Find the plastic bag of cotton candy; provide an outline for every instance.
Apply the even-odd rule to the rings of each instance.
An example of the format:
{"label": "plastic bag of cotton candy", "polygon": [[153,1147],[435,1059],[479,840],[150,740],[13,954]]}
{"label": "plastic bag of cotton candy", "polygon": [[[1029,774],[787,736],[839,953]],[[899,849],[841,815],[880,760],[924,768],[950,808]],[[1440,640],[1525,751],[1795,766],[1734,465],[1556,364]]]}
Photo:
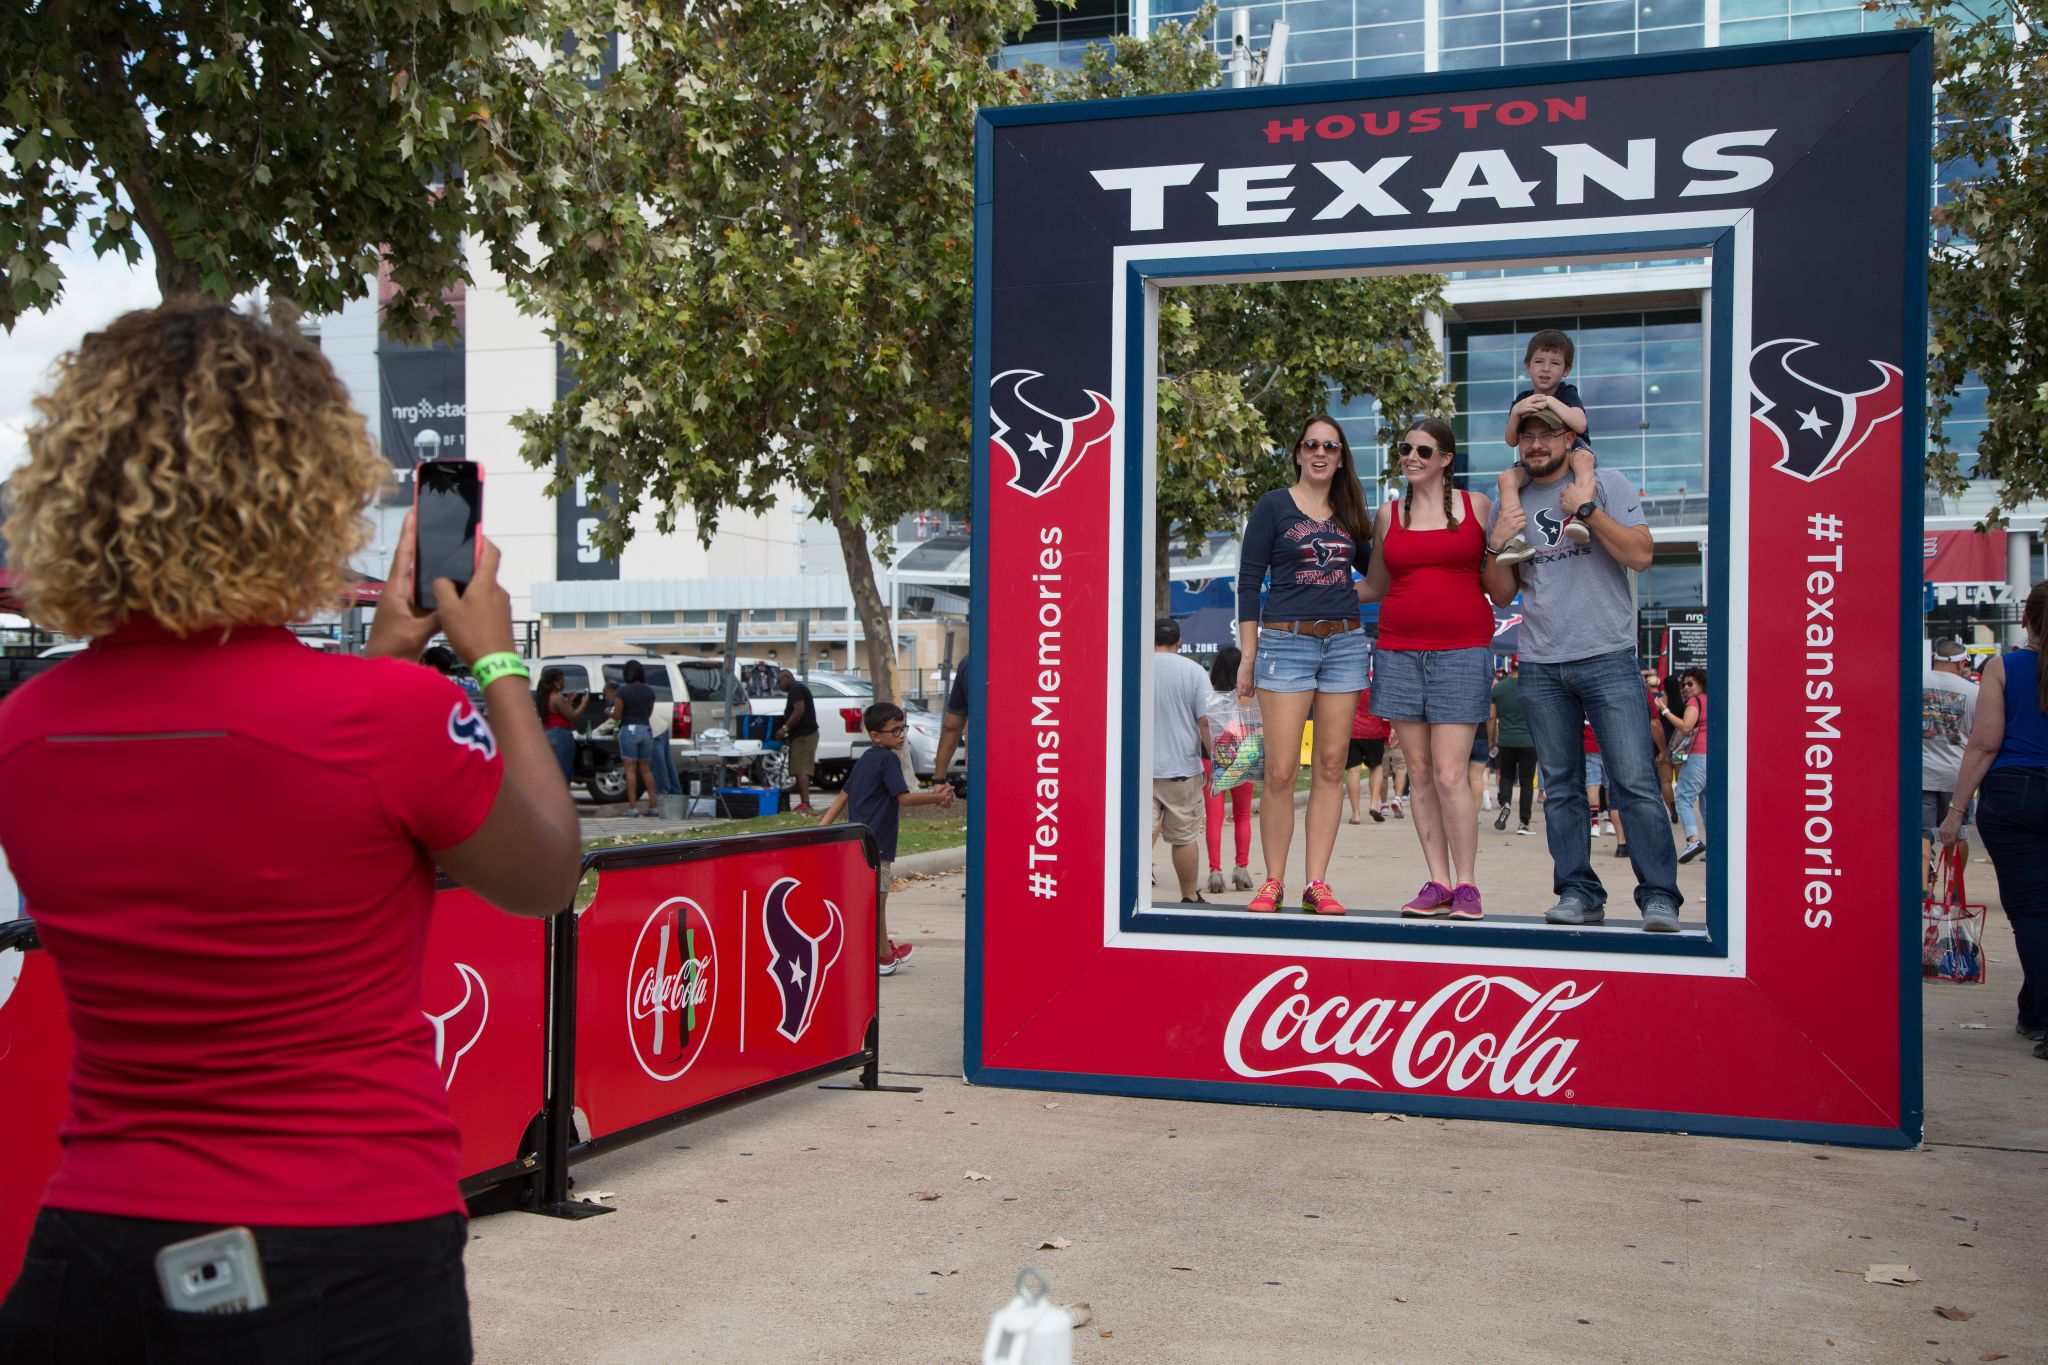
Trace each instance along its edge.
{"label": "plastic bag of cotton candy", "polygon": [[1212,744],[1212,760],[1209,787],[1210,794],[1219,794],[1242,783],[1257,781],[1263,771],[1264,749],[1261,723],[1257,700],[1240,700],[1234,692],[1214,694],[1208,708],[1207,716]]}

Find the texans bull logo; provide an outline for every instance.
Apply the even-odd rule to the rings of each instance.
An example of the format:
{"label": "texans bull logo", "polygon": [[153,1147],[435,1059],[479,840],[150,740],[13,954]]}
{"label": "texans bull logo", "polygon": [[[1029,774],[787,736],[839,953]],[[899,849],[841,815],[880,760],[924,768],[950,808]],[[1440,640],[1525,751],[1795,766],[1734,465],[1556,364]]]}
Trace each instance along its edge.
{"label": "texans bull logo", "polygon": [[475,750],[486,760],[494,758],[497,752],[495,737],[484,718],[466,701],[453,705],[448,720],[448,735],[453,742]]}
{"label": "texans bull logo", "polygon": [[1562,536],[1564,522],[1556,511],[1547,508],[1538,510],[1535,517],[1536,524],[1547,548],[1556,548]]}
{"label": "texans bull logo", "polygon": [[809,1026],[823,995],[824,979],[840,955],[844,937],[843,915],[829,898],[823,902],[830,921],[822,933],[813,936],[797,925],[788,913],[788,895],[800,885],[796,878],[785,877],[774,883],[763,902],[762,923],[772,953],[766,969],[779,991],[783,1012],[776,1031],[791,1042],[799,1041]]}
{"label": "texans bull logo", "polygon": [[456,1005],[443,1014],[424,1014],[433,1034],[435,1060],[444,1081],[444,1088],[451,1087],[461,1058],[480,1040],[488,1017],[489,995],[486,984],[477,970],[465,963],[458,962],[453,965],[463,981],[463,995]]}
{"label": "texans bull logo", "polygon": [[1752,413],[1752,439],[1765,453],[1776,452],[1772,467],[1811,483],[1838,469],[1849,457],[1870,443],[1888,423],[1897,423],[1903,407],[1903,379],[1900,367],[1875,359],[1868,362],[1879,371],[1878,382],[1869,389],[1847,393],[1811,381],[1792,368],[1792,357],[1819,345],[1814,341],[1788,338],[1764,342],[1751,353],[1748,382],[1760,406]]}
{"label": "texans bull logo", "polygon": [[1104,396],[1091,390],[1082,391],[1092,404],[1087,414],[1064,419],[1024,399],[1023,386],[1044,375],[1027,369],[1011,369],[996,376],[990,386],[991,454],[1007,455],[1015,470],[1007,485],[1034,498],[1054,492],[1091,449],[1107,445],[1115,420],[1114,409]]}

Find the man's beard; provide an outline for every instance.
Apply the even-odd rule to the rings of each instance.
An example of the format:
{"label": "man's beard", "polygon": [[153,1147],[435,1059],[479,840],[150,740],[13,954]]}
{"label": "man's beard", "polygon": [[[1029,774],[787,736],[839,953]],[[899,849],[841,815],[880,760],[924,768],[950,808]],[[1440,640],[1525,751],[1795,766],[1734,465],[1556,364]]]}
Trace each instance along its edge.
{"label": "man's beard", "polygon": [[[1546,452],[1537,456],[1524,455],[1521,461],[1532,477],[1539,479],[1547,478],[1565,467],[1567,456],[1561,453],[1553,455]],[[1543,461],[1549,462],[1547,468],[1542,465]]]}

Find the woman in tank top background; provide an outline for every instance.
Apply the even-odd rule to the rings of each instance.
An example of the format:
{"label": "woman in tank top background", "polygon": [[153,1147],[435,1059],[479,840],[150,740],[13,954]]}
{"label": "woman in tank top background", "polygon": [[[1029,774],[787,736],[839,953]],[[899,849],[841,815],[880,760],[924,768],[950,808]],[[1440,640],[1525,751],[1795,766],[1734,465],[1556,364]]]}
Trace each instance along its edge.
{"label": "woman in tank top background", "polygon": [[2034,585],[2021,611],[2027,645],[1991,659],[1982,674],[1975,716],[1948,815],[1936,833],[1943,846],[1955,844],[1970,797],[1979,796],[1977,827],[1994,867],[2003,908],[2011,924],[2024,977],[2018,995],[2017,1031],[2035,1041],[2034,1055],[2048,1060],[2048,934],[2048,672],[2042,665],[2044,638],[2048,638],[2048,580]]}
{"label": "woman in tank top background", "polygon": [[[1455,437],[1447,424],[1432,417],[1416,422],[1396,446],[1406,495],[1381,504],[1373,531],[1379,549],[1357,591],[1362,602],[1380,601],[1380,635],[1374,661],[1372,713],[1391,722],[1409,759],[1413,826],[1422,847],[1430,878],[1402,911],[1409,916],[1478,920],[1484,911],[1474,879],[1477,849],[1476,804],[1465,770],[1476,730],[1487,721],[1491,698],[1494,617],[1487,598],[1505,605],[1517,591],[1512,570],[1499,564],[1485,530],[1492,507],[1486,496],[1453,489]],[[1492,534],[1503,545],[1517,533],[1506,514]]]}

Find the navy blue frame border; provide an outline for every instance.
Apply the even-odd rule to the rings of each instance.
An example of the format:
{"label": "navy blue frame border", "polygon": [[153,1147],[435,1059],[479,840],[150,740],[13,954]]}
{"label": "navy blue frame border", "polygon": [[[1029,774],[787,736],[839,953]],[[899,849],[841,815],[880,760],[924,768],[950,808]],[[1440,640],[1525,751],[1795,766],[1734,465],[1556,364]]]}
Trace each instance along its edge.
{"label": "navy blue frame border", "polygon": [[[982,1021],[987,781],[983,767],[970,764],[963,1067],[967,1083],[1081,1093],[1364,1111],[1393,1111],[1456,1118],[1813,1142],[1898,1149],[1918,1146],[1924,1127],[1916,842],[1918,811],[1907,802],[1916,768],[1917,660],[1902,645],[1919,635],[1917,555],[1901,553],[1898,675],[1901,778],[1898,806],[1900,1123],[1896,1128],[1791,1122],[1669,1111],[1604,1109],[1417,1095],[1004,1068],[985,1065]],[[974,620],[987,620],[989,447],[988,393],[993,290],[994,132],[997,128],[1226,109],[1255,109],[1317,102],[1516,87],[1532,83],[1534,72],[1504,68],[1240,90],[986,109],[976,119],[973,395],[970,459],[970,611]],[[1927,331],[1927,273],[1933,120],[1932,38],[1926,30],[1899,31],[1570,63],[1573,79],[1586,81],[1900,54],[1907,58],[1914,93],[1906,152],[1909,190],[1903,205],[1908,252],[1901,295],[1906,350]],[[1905,364],[1900,504],[1901,550],[1917,544],[1924,530],[1925,373]],[[985,651],[974,649],[967,665],[971,713],[987,715]],[[1712,301],[1715,337],[1726,337],[1728,300],[1717,253]],[[1712,370],[1712,403],[1725,414],[1732,398],[1730,365]],[[1710,492],[1709,525],[1726,524],[1725,479]],[[1728,663],[1725,632],[1710,641],[1710,670],[1723,677]],[[1708,567],[1717,600],[1725,600],[1728,567],[1719,555]],[[1716,770],[1709,796],[1726,817],[1725,774]],[[1709,863],[1709,903],[1726,906],[1715,863]]]}

